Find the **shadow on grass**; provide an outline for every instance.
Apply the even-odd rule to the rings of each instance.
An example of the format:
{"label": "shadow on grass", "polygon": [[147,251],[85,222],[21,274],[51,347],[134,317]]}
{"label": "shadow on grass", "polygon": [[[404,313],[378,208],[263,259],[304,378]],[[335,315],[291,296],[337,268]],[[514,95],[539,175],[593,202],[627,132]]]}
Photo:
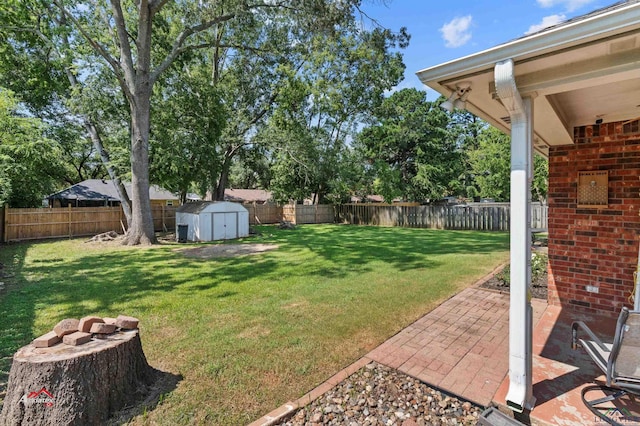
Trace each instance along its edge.
{"label": "shadow on grass", "polygon": [[271,234],[274,242],[287,245],[293,249],[305,248],[333,263],[335,270],[342,272],[341,266],[351,270],[361,270],[370,262],[379,260],[391,264],[399,270],[406,270],[429,267],[435,256],[447,254],[486,253],[506,249],[508,245],[508,234],[471,231],[447,231],[427,229],[343,225],[307,226],[302,225],[293,230],[280,230],[274,227],[261,227],[263,234]]}
{"label": "shadow on grass", "polygon": [[112,426],[126,424],[139,415],[145,417],[147,413],[154,410],[158,406],[162,404],[167,395],[177,388],[178,383],[185,378],[181,375],[177,375],[155,369],[156,380],[142,401],[136,401],[132,407],[126,408],[115,414],[107,421],[107,425]]}
{"label": "shadow on grass", "polygon": [[[262,237],[244,239],[242,243],[265,242],[279,244],[278,250],[257,255],[232,258],[204,259],[187,258],[174,251],[175,246],[160,246],[149,249],[131,250],[87,250],[77,256],[56,255],[46,259],[31,259],[28,266],[23,265],[28,249],[37,243],[25,243],[2,247],[1,263],[12,262],[13,283],[0,294],[0,392],[1,399],[13,352],[34,338],[34,320],[38,310],[55,306],[50,312],[51,326],[63,318],[77,318],[91,314],[110,316],[119,313],[147,312],[150,308],[171,313],[172,307],[158,297],[169,291],[178,296],[205,297],[220,301],[246,296],[245,291],[218,287],[224,283],[239,284],[252,280],[253,285],[266,285],[287,278],[322,276],[326,278],[355,276],[378,268],[381,261],[399,270],[426,269],[440,265],[439,256],[451,254],[485,253],[508,249],[508,235],[501,233],[370,227],[366,226],[326,225],[322,226],[301,226],[293,230],[279,230],[275,227],[261,226]],[[124,305],[129,312],[118,312]]]}
{"label": "shadow on grass", "polygon": [[[34,306],[29,297],[22,297],[25,291],[21,289],[25,257],[29,245],[0,244],[0,281],[4,284],[0,292],[0,400],[3,400],[6,391],[9,372],[12,362],[13,353],[20,347],[32,340],[32,328],[35,315]],[[0,410],[2,405],[0,401]]]}

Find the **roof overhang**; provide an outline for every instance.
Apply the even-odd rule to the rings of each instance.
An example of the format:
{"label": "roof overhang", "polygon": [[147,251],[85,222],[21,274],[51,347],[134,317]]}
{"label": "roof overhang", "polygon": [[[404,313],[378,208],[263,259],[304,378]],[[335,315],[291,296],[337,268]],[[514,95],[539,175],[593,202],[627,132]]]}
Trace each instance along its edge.
{"label": "roof overhang", "polygon": [[447,97],[456,90],[456,84],[471,82],[471,90],[466,100],[466,109],[507,133],[510,129],[509,116],[495,93],[494,68],[496,63],[510,59],[514,60],[516,82],[521,96],[534,98],[534,147],[541,153],[548,154],[548,146],[573,144],[573,127],[594,124],[600,119],[604,122],[624,121],[640,117],[640,0],[621,3],[479,53],[419,71],[417,75],[423,83]]}

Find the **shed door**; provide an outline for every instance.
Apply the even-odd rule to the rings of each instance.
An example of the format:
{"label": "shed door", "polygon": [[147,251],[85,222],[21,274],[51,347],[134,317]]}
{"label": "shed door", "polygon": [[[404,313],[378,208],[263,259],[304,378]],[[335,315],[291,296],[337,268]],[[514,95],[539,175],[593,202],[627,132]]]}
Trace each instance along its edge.
{"label": "shed door", "polygon": [[238,221],[236,212],[228,212],[224,213],[213,213],[212,217],[213,240],[232,239],[237,238],[237,229]]}

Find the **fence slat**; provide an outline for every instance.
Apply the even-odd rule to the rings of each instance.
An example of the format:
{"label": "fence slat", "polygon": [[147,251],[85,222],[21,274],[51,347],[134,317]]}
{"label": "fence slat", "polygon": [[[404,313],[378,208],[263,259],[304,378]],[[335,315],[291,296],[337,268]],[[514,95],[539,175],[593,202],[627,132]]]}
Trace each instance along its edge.
{"label": "fence slat", "polygon": [[[492,231],[509,231],[510,223],[510,203],[475,204],[464,206],[423,205],[398,205],[358,203],[341,205],[336,209],[338,222],[351,224],[408,227],[447,229],[481,230]],[[532,228],[547,229],[548,206],[540,205],[532,205]]]}

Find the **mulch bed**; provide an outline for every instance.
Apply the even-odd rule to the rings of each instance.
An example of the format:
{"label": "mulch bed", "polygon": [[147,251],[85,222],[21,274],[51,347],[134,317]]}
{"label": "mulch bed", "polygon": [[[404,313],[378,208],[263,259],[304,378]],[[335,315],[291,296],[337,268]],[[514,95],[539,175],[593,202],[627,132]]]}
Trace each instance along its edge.
{"label": "mulch bed", "polygon": [[[532,284],[531,288],[532,292],[532,297],[540,299],[547,300],[548,280],[548,275],[545,271],[545,273],[540,275]],[[496,277],[500,274],[496,274],[491,278],[480,286],[481,288],[485,288],[497,291],[508,294],[510,291],[509,285],[505,285],[505,283]]]}

